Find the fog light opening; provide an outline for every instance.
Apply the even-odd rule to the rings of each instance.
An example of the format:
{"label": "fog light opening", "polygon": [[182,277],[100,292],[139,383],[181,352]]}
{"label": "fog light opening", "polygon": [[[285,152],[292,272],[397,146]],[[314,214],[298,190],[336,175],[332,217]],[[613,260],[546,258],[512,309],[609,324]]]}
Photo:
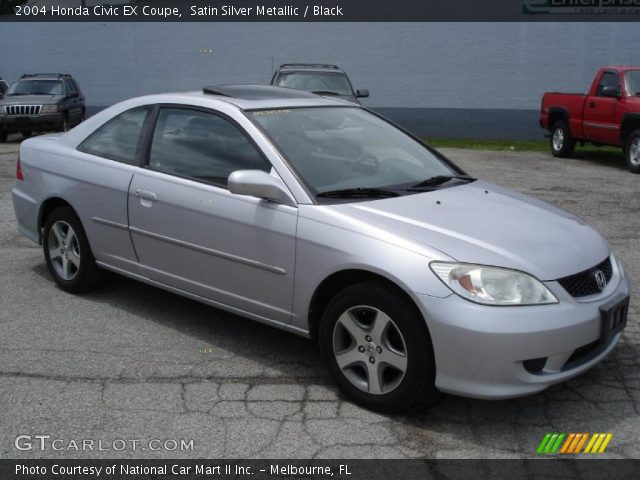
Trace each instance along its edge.
{"label": "fog light opening", "polygon": [[530,373],[535,374],[539,374],[543,369],[546,363],[547,357],[542,358],[530,359],[523,362],[524,368]]}

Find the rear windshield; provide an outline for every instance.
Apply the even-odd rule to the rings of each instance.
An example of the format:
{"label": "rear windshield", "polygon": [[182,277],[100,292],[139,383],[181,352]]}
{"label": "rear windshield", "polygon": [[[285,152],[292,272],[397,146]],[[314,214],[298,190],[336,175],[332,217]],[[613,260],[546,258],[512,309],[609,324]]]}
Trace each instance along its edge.
{"label": "rear windshield", "polygon": [[8,91],[8,95],[62,95],[64,91],[62,82],[58,80],[22,80],[12,84]]}

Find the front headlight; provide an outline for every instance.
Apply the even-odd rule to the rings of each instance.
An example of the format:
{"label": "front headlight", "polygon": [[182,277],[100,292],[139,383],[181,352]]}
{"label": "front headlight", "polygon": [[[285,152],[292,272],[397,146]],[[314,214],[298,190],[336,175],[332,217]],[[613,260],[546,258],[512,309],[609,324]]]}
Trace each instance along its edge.
{"label": "front headlight", "polygon": [[41,113],[56,113],[59,111],[59,107],[56,103],[55,105],[43,105],[41,108]]}
{"label": "front headlight", "polygon": [[461,263],[437,262],[432,262],[430,266],[433,272],[450,288],[456,293],[464,298],[477,303],[492,305],[534,305],[558,303],[556,297],[537,279],[525,273],[503,268]]}

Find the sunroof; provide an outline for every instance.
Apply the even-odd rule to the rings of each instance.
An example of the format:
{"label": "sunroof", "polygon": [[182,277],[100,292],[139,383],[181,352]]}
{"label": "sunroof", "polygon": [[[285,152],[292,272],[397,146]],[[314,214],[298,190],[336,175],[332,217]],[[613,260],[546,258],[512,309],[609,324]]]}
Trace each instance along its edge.
{"label": "sunroof", "polygon": [[317,98],[317,96],[307,92],[279,87],[260,85],[232,85],[230,86],[208,86],[203,88],[203,92],[206,94],[220,95],[239,99],[252,100],[285,99],[286,98]]}

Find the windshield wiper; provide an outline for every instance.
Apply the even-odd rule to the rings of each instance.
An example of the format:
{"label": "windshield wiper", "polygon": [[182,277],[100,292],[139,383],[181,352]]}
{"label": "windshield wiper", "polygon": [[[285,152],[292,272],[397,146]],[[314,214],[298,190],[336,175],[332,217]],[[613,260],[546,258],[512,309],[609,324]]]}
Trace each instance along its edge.
{"label": "windshield wiper", "polygon": [[320,198],[348,198],[367,197],[371,198],[390,197],[395,197],[400,196],[398,192],[376,188],[349,188],[347,189],[335,190],[318,193],[316,196]]}
{"label": "windshield wiper", "polygon": [[471,176],[465,175],[438,175],[429,178],[410,187],[408,190],[421,189],[427,187],[435,186],[443,184],[449,181],[455,179],[470,182],[477,180]]}
{"label": "windshield wiper", "polygon": [[319,95],[329,95],[338,96],[342,95],[341,93],[333,91],[323,90],[320,90],[316,91],[312,91],[311,93]]}

